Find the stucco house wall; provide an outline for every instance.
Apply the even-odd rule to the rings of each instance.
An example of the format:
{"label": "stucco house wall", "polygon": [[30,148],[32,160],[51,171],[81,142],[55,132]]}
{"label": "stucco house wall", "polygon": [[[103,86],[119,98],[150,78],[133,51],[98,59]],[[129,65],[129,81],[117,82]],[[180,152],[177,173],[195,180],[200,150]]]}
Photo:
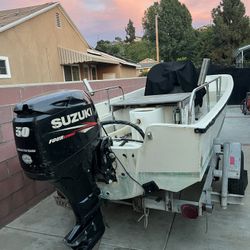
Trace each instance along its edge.
{"label": "stucco house wall", "polygon": [[125,65],[103,65],[98,67],[98,79],[105,79],[105,77],[110,76],[111,78],[112,74],[115,78],[128,78],[137,77],[138,75],[138,74],[134,67],[132,67]]}
{"label": "stucco house wall", "polygon": [[117,78],[121,77],[120,76],[120,65],[110,65],[106,64],[108,65],[101,65],[103,66],[98,65],[97,67],[98,71],[98,79],[102,79],[104,78],[105,80],[105,74],[107,77],[109,73],[110,76],[113,75]]}
{"label": "stucco house wall", "polygon": [[132,67],[126,66],[128,67],[121,67],[120,76],[120,78],[129,77],[129,78],[132,77],[136,77],[137,75],[137,71]]}
{"label": "stucco house wall", "polygon": [[[83,39],[74,29],[62,12],[58,6],[50,10],[33,18],[10,29],[0,33],[0,56],[7,56],[9,60],[11,74],[11,78],[7,79],[0,79],[0,84],[17,83],[55,82],[64,81],[62,67],[60,64],[58,53],[58,46],[62,46],[62,47],[86,52],[88,47],[87,43]],[[56,13],[59,13],[61,24],[60,29],[56,25]]]}

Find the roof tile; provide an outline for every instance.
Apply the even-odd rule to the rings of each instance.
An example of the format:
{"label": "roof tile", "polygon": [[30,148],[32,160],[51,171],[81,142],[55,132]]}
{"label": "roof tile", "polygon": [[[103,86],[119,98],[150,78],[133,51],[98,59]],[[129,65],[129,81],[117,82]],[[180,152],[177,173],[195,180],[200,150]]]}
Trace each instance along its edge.
{"label": "roof tile", "polygon": [[54,2],[50,2],[45,4],[33,6],[22,8],[13,9],[9,10],[4,10],[0,11],[0,28],[18,20],[25,17],[30,15],[51,5],[55,3]]}

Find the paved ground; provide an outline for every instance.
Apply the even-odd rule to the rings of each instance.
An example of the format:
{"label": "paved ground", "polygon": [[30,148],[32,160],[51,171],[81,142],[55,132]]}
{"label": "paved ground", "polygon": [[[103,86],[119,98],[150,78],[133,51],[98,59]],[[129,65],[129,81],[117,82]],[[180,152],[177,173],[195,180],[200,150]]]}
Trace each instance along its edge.
{"label": "paved ground", "polygon": [[[140,215],[127,206],[115,204],[107,204],[103,208],[106,226],[106,230],[98,250],[180,250],[184,249],[201,250],[243,250],[250,249],[250,190],[249,186],[245,198],[244,205],[230,205],[227,210],[223,210],[217,205],[212,214],[200,218],[195,220],[189,220],[177,215],[164,212],[151,210],[148,229],[144,229],[142,222],[136,223]],[[56,206],[52,195],[41,202],[36,206],[2,229],[0,231],[0,250],[64,250],[70,249],[63,244],[62,240],[65,235],[72,227],[74,223],[74,217],[70,210]],[[245,168],[250,169],[250,116],[241,115],[239,107],[229,107],[221,135],[221,138],[225,141],[240,141],[243,145],[243,150],[245,154]]]}

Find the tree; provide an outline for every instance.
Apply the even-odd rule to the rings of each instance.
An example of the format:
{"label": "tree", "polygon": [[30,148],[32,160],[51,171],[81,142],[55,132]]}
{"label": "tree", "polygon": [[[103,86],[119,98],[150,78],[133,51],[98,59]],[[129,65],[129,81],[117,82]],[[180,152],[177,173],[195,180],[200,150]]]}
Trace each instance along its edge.
{"label": "tree", "polygon": [[213,44],[214,36],[212,26],[208,25],[209,26],[204,26],[203,29],[197,30],[195,31],[196,39],[195,48],[196,46],[196,51],[193,61],[196,64],[194,65],[200,66],[202,62],[203,58],[211,58],[212,52],[213,54],[214,48]]}
{"label": "tree", "polygon": [[97,42],[96,49],[101,51],[109,53],[111,45],[111,42],[107,40],[101,40]]}
{"label": "tree", "polygon": [[116,37],[114,42],[101,40],[97,42],[97,44],[96,49],[103,52],[110,54],[114,56],[121,57],[127,60],[130,60],[134,62],[138,62],[146,58],[154,58],[155,52],[155,48],[151,46],[151,45],[149,41],[144,39],[142,41],[129,43],[124,43],[123,41]]}
{"label": "tree", "polygon": [[130,43],[134,41],[135,37],[135,28],[131,19],[129,19],[129,21],[126,27],[125,26],[126,36],[125,42],[126,42]]}
{"label": "tree", "polygon": [[116,38],[115,36],[115,42],[121,43],[122,42],[122,38],[117,36]]}
{"label": "tree", "polygon": [[147,58],[154,58],[155,56],[155,49],[148,40],[142,39],[144,40],[124,45],[126,46],[125,51],[125,57],[135,62],[139,62],[144,59]]}
{"label": "tree", "polygon": [[142,24],[144,31],[144,38],[150,41],[152,44],[155,43],[155,38],[156,40],[155,33],[155,16],[159,14],[159,4],[158,2],[154,2],[154,4],[149,7],[144,13],[144,16],[142,20]]}
{"label": "tree", "polygon": [[191,15],[185,5],[180,3],[178,0],[161,0],[159,4],[155,3],[147,9],[144,15],[143,22],[144,34],[146,38],[150,40],[153,45],[155,42],[155,15],[158,14],[159,18],[159,23],[158,27],[159,33],[159,38],[160,56],[161,60],[176,60],[179,58],[183,58],[192,59],[194,55],[195,47],[195,35],[194,30],[192,27],[192,20]]}
{"label": "tree", "polygon": [[119,57],[124,57],[125,55],[125,49],[122,42],[111,42],[107,40],[101,40],[97,42],[97,45],[95,49],[96,49],[100,51],[105,52],[112,55]]}
{"label": "tree", "polygon": [[217,7],[212,10],[213,26],[214,39],[213,41],[214,49],[211,55],[213,60],[219,63],[226,65],[232,65],[234,58],[233,54],[235,50],[247,40],[250,36],[250,22],[249,18],[245,14],[245,7],[243,3],[239,0],[223,0]]}

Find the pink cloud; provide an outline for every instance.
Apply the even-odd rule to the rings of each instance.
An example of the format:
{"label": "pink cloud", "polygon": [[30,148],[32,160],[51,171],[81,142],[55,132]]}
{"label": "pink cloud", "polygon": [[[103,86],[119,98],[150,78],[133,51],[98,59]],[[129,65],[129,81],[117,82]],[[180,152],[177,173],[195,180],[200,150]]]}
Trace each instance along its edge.
{"label": "pink cloud", "polygon": [[[130,17],[136,27],[141,27],[141,22],[144,12],[146,8],[153,4],[154,0],[147,0],[135,2],[134,0],[128,0],[124,1],[118,0],[109,0],[108,3],[104,9],[94,11],[92,8],[88,9],[87,5],[83,3],[82,5],[83,9],[81,10],[82,16],[77,14],[80,10],[73,9],[74,15],[77,21],[86,19],[90,22],[82,22],[82,27],[88,27],[98,23],[99,29],[103,30],[107,29],[110,30],[114,30],[117,28],[124,29]],[[67,9],[68,4],[65,3],[65,8]],[[73,8],[72,4],[70,8]],[[109,25],[103,25],[108,24]]]}
{"label": "pink cloud", "polygon": [[[157,0],[137,0],[139,1],[131,0],[60,0],[61,4],[76,25],[90,44],[94,44],[97,40],[102,39],[113,40],[117,36],[125,37],[125,26],[127,25],[129,18],[133,21],[137,35],[142,35],[142,19],[145,10]],[[179,0],[187,6],[192,16],[194,28],[199,26],[211,23],[211,10],[219,5],[220,0]],[[0,10],[42,4],[51,0],[0,0]],[[246,8],[246,14],[250,16],[250,0],[242,0]]]}
{"label": "pink cloud", "polygon": [[[184,3],[189,10],[192,16],[193,21],[193,25],[196,27],[200,25],[203,25],[211,23],[212,21],[211,13],[212,9],[217,7],[221,1],[219,0],[209,0],[211,1],[203,0],[198,1],[196,0],[180,0],[180,2]],[[241,0],[244,4],[246,8],[246,13],[249,17],[250,15],[250,1],[248,0]]]}
{"label": "pink cloud", "polygon": [[101,39],[105,39],[112,40],[117,36],[125,37],[125,27],[127,24],[130,17],[134,23],[135,28],[136,26],[137,33],[142,34],[142,27],[141,23],[144,12],[151,4],[153,4],[154,0],[146,0],[137,2],[133,0],[114,0],[98,1],[103,4],[97,6],[96,10],[93,9],[93,5],[90,6],[88,2],[92,0],[84,1],[79,1],[75,0],[73,4],[66,1],[61,1],[62,5],[79,28],[82,32],[85,37],[90,36],[92,37],[92,41],[96,41]]}

